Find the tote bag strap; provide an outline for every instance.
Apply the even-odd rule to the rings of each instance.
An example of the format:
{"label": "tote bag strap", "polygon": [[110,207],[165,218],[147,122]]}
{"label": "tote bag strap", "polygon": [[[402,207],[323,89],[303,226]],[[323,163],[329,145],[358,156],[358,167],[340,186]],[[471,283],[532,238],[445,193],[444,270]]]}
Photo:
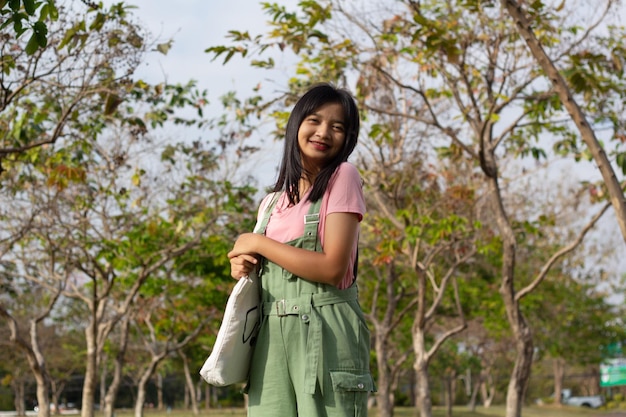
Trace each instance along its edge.
{"label": "tote bag strap", "polygon": [[274,192],[272,196],[269,200],[269,202],[266,206],[263,211],[263,217],[257,223],[254,229],[254,233],[265,234],[266,229],[272,212],[274,208],[278,201],[278,197],[280,196],[280,192]]}

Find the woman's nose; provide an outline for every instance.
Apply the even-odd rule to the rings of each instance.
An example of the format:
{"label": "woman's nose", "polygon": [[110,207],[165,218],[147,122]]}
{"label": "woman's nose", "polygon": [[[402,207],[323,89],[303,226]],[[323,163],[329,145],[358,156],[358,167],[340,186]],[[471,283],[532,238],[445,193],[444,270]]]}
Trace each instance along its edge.
{"label": "woman's nose", "polygon": [[317,132],[318,136],[323,137],[329,137],[330,130],[330,126],[328,124],[324,123],[320,123],[318,127]]}

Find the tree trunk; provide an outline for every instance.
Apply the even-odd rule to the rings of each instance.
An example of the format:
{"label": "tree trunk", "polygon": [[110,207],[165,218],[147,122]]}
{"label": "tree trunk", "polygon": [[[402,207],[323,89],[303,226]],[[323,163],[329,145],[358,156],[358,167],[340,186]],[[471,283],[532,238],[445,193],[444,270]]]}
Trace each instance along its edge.
{"label": "tree trunk", "polygon": [[[216,387],[211,387],[211,399],[212,397],[214,407],[217,407],[218,405],[219,398],[218,393],[218,388]],[[248,399],[247,395],[243,397],[246,402],[247,405],[247,399]]]}
{"label": "tree trunk", "polygon": [[158,365],[161,361],[169,352],[165,351],[167,352],[153,357],[150,363],[141,376],[137,386],[137,397],[135,402],[134,413],[134,417],[143,417],[143,411],[144,405],[146,398],[146,388],[147,384],[154,373]]}
{"label": "tree trunk", "polygon": [[199,415],[198,401],[197,403],[196,392],[189,368],[189,360],[182,350],[179,350],[178,352],[183,361],[183,369],[186,382],[187,388],[189,392],[189,400],[191,404],[192,413],[195,415]]}
{"label": "tree trunk", "polygon": [[190,398],[189,388],[187,384],[185,384],[184,388],[183,407],[186,411],[187,410],[190,408],[190,402],[189,398]]}
{"label": "tree trunk", "polygon": [[533,350],[532,338],[530,334],[530,330],[525,326],[517,332],[519,339],[516,343],[516,358],[507,391],[506,412],[506,417],[522,417],[522,407],[530,374],[532,362]]}
{"label": "tree trunk", "polygon": [[432,417],[432,404],[429,380],[428,377],[427,363],[422,358],[416,359],[415,366],[417,385],[417,390],[416,406],[419,411],[420,417]]}
{"label": "tree trunk", "polygon": [[[516,356],[507,391],[506,410],[505,417],[521,417],[522,407],[531,370],[533,351],[533,344],[531,332],[519,308],[519,303],[515,298],[515,294],[512,276],[511,274],[511,279],[504,279],[501,289],[504,300],[508,318],[515,340]],[[505,268],[512,270],[512,265],[514,262],[514,249],[511,248],[507,249],[505,244],[505,255],[503,256]]]}
{"label": "tree trunk", "polygon": [[205,391],[205,399],[204,397],[205,403],[205,409],[208,410],[211,408],[211,397],[212,393],[211,386],[207,384],[205,384],[204,393]]}
{"label": "tree trunk", "polygon": [[146,394],[146,385],[150,378],[151,373],[149,373],[146,370],[141,377],[139,382],[137,386],[137,396],[135,400],[134,413],[134,417],[143,417],[143,409],[145,404]]}
{"label": "tree trunk", "polygon": [[38,404],[38,417],[50,417],[50,413],[49,392],[48,388],[47,379],[43,373],[38,370],[34,370],[34,374],[37,385],[36,391],[36,395]]}
{"label": "tree trunk", "polygon": [[100,394],[100,409],[104,411],[106,417],[106,404],[105,404],[107,393],[107,380],[108,372],[107,368],[108,364],[108,356],[105,352],[101,357],[101,363],[100,367],[101,371],[100,376],[100,388],[99,386]]}
{"label": "tree trunk", "polygon": [[411,311],[410,307],[403,309],[399,308],[399,303],[401,296],[398,292],[398,278],[395,262],[390,262],[387,267],[381,269],[379,277],[380,286],[377,285],[372,296],[372,300],[376,300],[380,298],[385,300],[382,317],[378,317],[377,311],[378,307],[374,301],[367,318],[373,325],[373,345],[377,360],[377,392],[375,398],[379,417],[394,417],[394,391],[397,386],[397,377],[403,364],[407,361],[409,354],[408,349],[402,354],[402,347],[397,347],[397,355],[392,358],[391,346],[393,342],[391,337],[394,333],[394,327]]}
{"label": "tree trunk", "polygon": [[[17,322],[13,316],[5,309],[0,304],[0,315],[6,319],[10,332],[10,341],[25,354],[30,369],[36,381],[36,394],[38,405],[38,417],[50,417],[49,394],[49,379],[45,364],[45,360],[40,350],[38,336],[38,324],[40,319],[34,319],[29,321],[29,335],[30,345],[21,333]],[[45,318],[42,315],[41,319]]]}
{"label": "tree trunk", "polygon": [[417,406],[416,399],[417,401],[417,388],[416,373],[414,372],[410,372],[409,377],[409,386],[410,400],[410,404],[413,408]]}
{"label": "tree trunk", "polygon": [[393,417],[394,413],[393,411],[394,407],[392,400],[392,388],[391,373],[387,361],[389,356],[386,341],[381,331],[377,331],[375,336],[374,343],[377,361],[377,372],[378,370],[377,387],[378,391],[376,395],[377,409],[379,417]]}
{"label": "tree trunk", "polygon": [[452,374],[447,374],[444,378],[444,389],[445,401],[446,413],[446,417],[452,417],[452,408],[453,404],[452,393],[453,387],[452,378]]}
{"label": "tree trunk", "polygon": [[532,54],[552,83],[561,101],[579,130],[582,139],[586,144],[601,174],[608,191],[624,241],[626,242],[626,198],[620,184],[605,152],[588,122],[584,113],[575,101],[567,84],[552,61],[548,56],[539,41],[536,37],[526,15],[516,0],[501,0],[502,7],[506,9],[515,22],[519,33],[526,42]]}
{"label": "tree trunk", "polygon": [[157,392],[157,408],[160,412],[165,410],[164,398],[163,393],[163,376],[161,372],[157,372],[156,378],[157,380],[156,384]]}
{"label": "tree trunk", "polygon": [[113,373],[113,377],[103,401],[104,405],[103,409],[104,413],[104,417],[113,417],[115,404],[118,392],[121,385],[123,370],[125,362],[125,354],[127,349],[130,324],[132,317],[129,313],[123,317],[120,328],[120,338],[118,346],[118,351],[115,357]]}
{"label": "tree trunk", "polygon": [[563,381],[565,366],[565,361],[561,358],[554,358],[553,361],[554,383],[554,402],[558,405],[562,405],[562,397]]}
{"label": "tree trunk", "polygon": [[81,417],[94,417],[94,401],[97,378],[97,325],[94,317],[92,317],[92,322],[85,328],[86,346],[87,351],[86,356],[86,365],[83,386],[82,396]]}
{"label": "tree trunk", "polygon": [[195,385],[196,396],[198,404],[198,408],[200,408],[202,400],[202,389],[205,384],[203,380],[201,379],[200,379],[195,383],[194,387]]}
{"label": "tree trunk", "polygon": [[480,374],[476,381],[474,381],[474,385],[472,388],[470,399],[467,406],[468,408],[471,412],[475,412],[478,393],[482,384],[482,379]]}
{"label": "tree trunk", "polygon": [[415,372],[417,386],[416,391],[416,406],[421,417],[432,417],[432,404],[430,386],[428,375],[429,358],[426,349],[424,332],[419,325],[413,325],[413,348],[415,356],[414,368]]}
{"label": "tree trunk", "polygon": [[14,378],[11,382],[11,386],[13,390],[14,396],[14,404],[17,416],[26,416],[25,397],[25,383],[21,375],[21,371],[18,371],[14,374],[18,374],[18,378]]}
{"label": "tree trunk", "polygon": [[517,244],[514,232],[505,209],[503,198],[498,182],[498,171],[495,153],[495,149],[491,148],[488,134],[481,138],[482,142],[481,165],[483,171],[488,178],[489,197],[495,219],[502,241],[502,274],[500,292],[504,303],[508,321],[515,340],[516,357],[507,390],[505,417],[521,417],[521,412],[532,364],[533,348],[532,335],[520,309],[519,301],[516,297],[515,283],[516,251]]}
{"label": "tree trunk", "polygon": [[60,405],[60,396],[62,389],[57,389],[56,385],[54,381],[50,381],[50,388],[51,404],[54,404],[54,410],[53,410],[55,415],[59,415],[61,414]]}
{"label": "tree trunk", "polygon": [[496,389],[493,383],[491,375],[488,375],[487,378],[482,380],[481,387],[481,396],[483,400],[483,406],[488,409],[491,405],[495,396]]}

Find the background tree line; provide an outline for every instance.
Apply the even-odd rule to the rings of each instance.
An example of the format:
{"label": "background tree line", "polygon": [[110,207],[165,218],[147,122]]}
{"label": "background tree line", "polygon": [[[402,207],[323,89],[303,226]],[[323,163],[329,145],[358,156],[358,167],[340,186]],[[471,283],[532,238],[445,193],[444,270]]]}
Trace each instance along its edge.
{"label": "background tree line", "polygon": [[[388,3],[337,1],[301,1],[295,11],[273,3],[262,3],[270,20],[265,35],[232,30],[230,45],[209,45],[207,51],[228,66],[240,54],[261,72],[274,68],[277,56],[294,63],[290,79],[261,84],[249,95],[234,92],[221,97],[222,114],[205,114],[209,96],[194,84],[148,84],[134,74],[148,51],[166,52],[172,43],[151,41],[125,4],[3,2],[3,43],[0,75],[2,148],[0,264],[0,312],[3,317],[2,379],[12,390],[17,411],[24,412],[26,385],[34,380],[40,417],[47,417],[73,375],[82,375],[81,416],[93,417],[96,397],[107,416],[112,416],[121,385],[133,385],[135,416],[142,416],[149,381],[162,388],[162,375],[180,374],[185,381],[185,401],[196,413],[203,385],[196,373],[211,347],[227,292],[231,285],[225,254],[237,234],[252,227],[261,187],[246,168],[272,122],[271,135],[280,140],[293,100],[314,81],[330,81],[351,88],[362,110],[363,129],[355,162],[362,173],[369,212],[362,228],[359,276],[362,303],[373,331],[373,366],[379,386],[375,399],[381,416],[393,416],[393,406],[404,396],[425,416],[431,416],[433,401],[453,406],[462,380],[470,406],[505,401],[508,417],[520,416],[523,403],[548,394],[544,385],[529,384],[533,372],[552,362],[557,402],[565,374],[576,371],[587,375],[576,388],[598,393],[597,365],[625,338],[622,306],[608,303],[608,295],[623,293],[619,273],[605,268],[612,250],[624,253],[618,234],[596,235],[602,219],[613,215],[621,227],[626,153],[624,149],[624,29],[611,19],[618,6],[609,0],[592,10],[575,3],[468,1],[403,1]],[[589,160],[610,177],[590,175]],[[604,142],[600,152],[592,146],[599,135]],[[563,79],[549,75],[554,68]]]}

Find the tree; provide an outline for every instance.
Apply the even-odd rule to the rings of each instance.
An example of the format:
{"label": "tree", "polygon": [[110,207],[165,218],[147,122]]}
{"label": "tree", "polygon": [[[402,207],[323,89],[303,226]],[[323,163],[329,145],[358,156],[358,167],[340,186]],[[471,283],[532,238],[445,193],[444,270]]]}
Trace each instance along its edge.
{"label": "tree", "polygon": [[11,331],[7,326],[0,328],[0,343],[1,365],[0,370],[3,376],[0,381],[0,385],[5,386],[9,386],[13,394],[13,403],[17,416],[26,416],[26,411],[32,403],[28,404],[26,394],[28,385],[31,385],[34,379],[31,372],[29,372],[29,365],[25,357],[18,351],[12,348],[14,344],[10,341]]}
{"label": "tree", "polygon": [[[584,142],[588,148],[602,175],[603,180],[608,192],[624,240],[626,243],[626,199],[623,188],[619,181],[603,147],[600,143],[593,128],[584,112],[579,105],[565,79],[560,73],[557,67],[547,54],[534,32],[529,16],[515,0],[501,0],[502,7],[506,9],[515,22],[520,34],[525,40],[531,52],[553,85],[559,99],[576,125]],[[615,63],[621,59],[615,53],[611,56],[597,55],[587,61],[596,69],[600,69],[604,73],[611,73],[616,69],[623,74],[623,69],[620,64]],[[622,170],[626,175],[626,153],[622,153],[617,156],[617,163],[621,165]],[[608,0],[603,11],[605,16],[613,7],[613,1]],[[541,12],[544,6],[530,8],[531,13],[535,11]],[[612,85],[612,89],[619,86],[622,77],[618,77],[618,85]],[[585,61],[589,58],[582,57]]]}
{"label": "tree", "polygon": [[[603,347],[623,340],[625,330],[614,321],[620,314],[618,307],[607,305],[606,296],[593,285],[587,283],[579,278],[570,276],[556,270],[553,273],[555,277],[544,284],[544,291],[529,297],[526,313],[530,318],[543,331],[536,334],[538,355],[552,361],[554,382],[553,389],[555,403],[561,404],[561,395],[566,366],[597,366],[607,357]],[[588,341],[585,343],[577,343],[572,341]]]}
{"label": "tree", "polygon": [[[66,397],[65,389],[75,375],[82,374],[84,368],[82,360],[84,349],[84,341],[80,334],[72,327],[61,324],[64,319],[54,314],[54,325],[48,327],[41,335],[44,342],[47,370],[49,375],[51,404],[55,405],[54,410],[54,414],[61,414],[61,405],[69,403]],[[63,309],[68,308],[63,305]]]}
{"label": "tree", "polygon": [[[29,307],[28,313],[21,312],[25,317],[21,317],[7,305],[10,300],[4,299],[0,307],[0,315],[6,320],[10,333],[9,340],[24,354],[37,385],[38,416],[48,416],[50,412],[49,402],[50,388],[50,379],[41,343],[40,332],[44,319],[47,318],[61,295],[60,288],[53,288],[50,295],[46,297],[40,288],[32,288],[27,282],[11,286],[10,298],[19,297],[23,300],[30,297],[30,303],[25,304]],[[34,302],[40,298],[43,298],[43,302]]]}
{"label": "tree", "polygon": [[[415,299],[413,294],[406,286],[409,274],[403,274],[398,265],[392,260],[381,265],[375,265],[369,266],[367,262],[361,262],[360,271],[360,276],[368,279],[359,278],[359,283],[361,290],[361,298],[364,308],[366,317],[373,330],[373,348],[376,355],[376,371],[377,387],[376,402],[381,415],[393,415],[394,399],[394,393],[408,361],[411,357],[412,350],[410,340],[410,315]],[[376,251],[376,247],[369,248],[362,242],[360,248],[368,248],[361,251],[363,259],[371,259],[376,257],[366,252],[370,250]]]}
{"label": "tree", "polygon": [[[27,151],[46,145],[50,146],[60,140],[66,142],[83,136],[77,134],[84,126],[85,116],[97,109],[102,112],[102,116],[111,116],[121,101],[130,91],[129,77],[135,70],[146,47],[139,27],[127,20],[127,7],[123,3],[115,4],[107,10],[103,8],[85,10],[71,3],[59,8],[57,17],[47,27],[48,36],[44,46],[29,54],[21,39],[6,41],[2,47],[2,71],[0,75],[0,88],[3,97],[0,103],[0,110],[3,122],[3,133],[0,145],[0,165],[3,171],[11,168],[13,164],[27,161],[35,156]],[[47,2],[41,9],[51,9],[53,2]],[[12,0],[9,4],[20,4]]]}
{"label": "tree", "polygon": [[[155,372],[160,363],[164,360],[171,354],[175,352],[179,352],[193,340],[203,328],[206,323],[211,319],[211,316],[202,317],[202,314],[196,318],[197,323],[193,329],[187,329],[183,326],[183,338],[174,330],[166,329],[165,326],[152,322],[152,317],[153,313],[150,306],[148,309],[144,309],[142,319],[144,326],[149,330],[148,334],[143,336],[146,351],[150,354],[149,363],[142,370],[137,386],[137,397],[135,405],[135,417],[139,417],[143,416],[143,409],[146,397],[146,385]],[[166,312],[171,313],[171,307],[177,308],[169,303],[165,303],[162,307],[167,307]],[[174,318],[172,324],[168,323],[167,327],[175,328],[179,326]],[[172,321],[171,314],[164,314],[165,320],[168,322]],[[158,299],[154,298],[150,302],[158,302]],[[197,415],[197,406],[194,400],[195,410]],[[185,300],[180,300],[181,304]]]}
{"label": "tree", "polygon": [[[220,238],[208,237],[193,250],[187,251],[176,259],[142,287],[138,300],[135,304],[134,332],[135,338],[142,343],[144,355],[138,355],[133,362],[139,366],[137,398],[135,405],[135,415],[139,417],[143,415],[143,409],[146,397],[146,385],[164,361],[175,354],[182,357],[188,386],[190,377],[187,358],[183,352],[198,336],[208,323],[214,321],[217,315],[216,302],[224,293],[215,291],[215,276],[227,276],[226,252],[230,246],[227,241]],[[192,408],[197,415],[198,409],[194,390],[191,386]],[[148,246],[145,250],[146,256],[155,249]],[[141,357],[147,357],[143,362],[138,363]],[[155,243],[162,239],[154,239]]]}
{"label": "tree", "polygon": [[[473,217],[471,190],[458,183],[445,181],[455,177],[426,170],[417,163],[399,163],[407,160],[402,150],[397,150],[397,160],[387,164],[383,161],[364,163],[372,169],[363,173],[374,204],[369,205],[372,213],[369,221],[375,233],[371,236],[364,232],[364,239],[376,241],[376,255],[372,261],[376,264],[391,263],[384,298],[388,309],[397,307],[399,301],[393,291],[407,298],[401,310],[387,310],[386,321],[374,321],[376,337],[389,338],[389,333],[406,314],[412,318],[412,346],[418,393],[417,403],[425,415],[431,413],[428,367],[446,341],[466,328],[465,313],[459,294],[458,281],[466,264],[475,254],[478,237],[474,227],[478,224]],[[392,359],[382,350],[377,350],[379,365],[379,382],[384,382],[382,371]],[[391,415],[392,405],[380,395],[379,403],[382,415]],[[389,386],[387,382],[381,392],[389,396]],[[411,141],[410,136],[402,137],[398,142]],[[401,278],[393,277],[396,269],[400,270]],[[406,288],[402,290],[393,289],[399,285]],[[376,349],[385,345],[377,341]],[[386,141],[388,149],[391,141]]]}

